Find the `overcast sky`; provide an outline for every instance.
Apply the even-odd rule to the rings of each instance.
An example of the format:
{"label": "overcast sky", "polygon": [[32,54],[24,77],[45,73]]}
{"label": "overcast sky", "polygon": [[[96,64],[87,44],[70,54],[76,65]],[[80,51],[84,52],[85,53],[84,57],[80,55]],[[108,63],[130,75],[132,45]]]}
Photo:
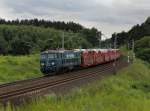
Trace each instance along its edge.
{"label": "overcast sky", "polygon": [[111,36],[111,34],[115,32],[119,32],[123,30],[127,31],[128,30],[134,25],[140,23],[142,23],[149,15],[150,17],[150,0],[0,0],[0,17],[8,20],[17,19],[17,18],[22,19],[26,19],[35,18],[59,21],[73,21],[81,24],[85,26],[90,28],[92,27],[96,27],[109,37]]}

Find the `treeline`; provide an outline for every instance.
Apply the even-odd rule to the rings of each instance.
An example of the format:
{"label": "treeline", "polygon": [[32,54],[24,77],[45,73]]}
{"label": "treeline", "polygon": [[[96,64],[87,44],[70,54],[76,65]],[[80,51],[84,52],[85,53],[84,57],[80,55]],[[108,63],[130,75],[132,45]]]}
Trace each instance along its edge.
{"label": "treeline", "polygon": [[68,22],[66,23],[62,21],[63,22],[57,21],[53,21],[45,20],[43,19],[39,20],[35,18],[36,19],[28,19],[20,20],[18,19],[14,20],[10,20],[0,19],[0,24],[15,25],[27,25],[38,26],[46,28],[53,28],[61,30],[76,32],[80,32],[81,30],[85,29],[82,25],[72,22]]}
{"label": "treeline", "polygon": [[92,44],[88,42],[85,38],[83,34],[79,33],[66,32],[59,30],[48,28],[43,28],[31,26],[16,26],[4,25],[0,25],[0,54],[4,54],[23,55],[41,51],[48,49],[52,49],[61,48],[62,44],[62,37],[64,33],[65,44],[65,48],[71,48],[88,47],[92,47]]}
{"label": "treeline", "polygon": [[67,32],[70,31],[76,33],[81,33],[87,37],[88,41],[92,43],[93,46],[97,46],[98,42],[98,38],[101,38],[98,36],[101,36],[101,31],[97,31],[99,30],[95,28],[94,27],[90,29],[89,28],[85,28],[85,27],[77,23],[72,22],[56,21],[52,21],[41,19],[42,20],[34,19],[30,19],[20,20],[18,19],[14,20],[10,20],[0,19],[0,24],[11,25],[18,25],[16,26],[24,25],[41,27],[46,28],[52,28],[60,30],[67,31]]}
{"label": "treeline", "polygon": [[6,21],[5,19],[0,19],[0,54],[5,54],[3,55],[9,54],[18,55],[22,55],[29,54],[34,52],[41,51],[48,49],[52,49],[61,48],[62,42],[61,42],[63,34],[64,34],[65,42],[65,48],[69,49],[72,48],[84,48],[97,47],[99,42],[98,41],[99,38],[101,38],[101,31],[99,31],[95,28],[91,28],[91,29],[83,27],[82,25],[71,22],[66,23],[64,22],[48,21],[35,19],[27,20],[15,20],[9,21],[11,20]]}
{"label": "treeline", "polygon": [[140,40],[141,39],[145,36],[150,36],[150,17],[148,17],[146,21],[140,25],[138,24],[134,26],[127,32],[123,31],[119,33],[116,33],[112,34],[112,39],[111,37],[112,44],[115,40],[115,37],[117,37],[117,45],[120,46],[124,45],[125,44],[131,43],[134,38],[134,41]]}
{"label": "treeline", "polygon": [[49,49],[54,49],[61,48],[62,46],[62,36],[64,36],[65,46],[66,49],[77,48],[85,48],[96,47],[98,41],[95,35],[97,32],[97,30],[93,28],[91,31],[87,30],[83,30],[83,32],[78,33],[70,32],[72,31],[67,32],[67,31],[58,30],[50,28],[46,28],[31,26],[25,26],[7,25],[0,25],[0,54],[6,55],[10,54],[15,55],[24,55],[28,54],[35,53]]}
{"label": "treeline", "polygon": [[148,17],[146,21],[143,23],[139,25],[139,24],[136,25],[131,28],[132,29],[127,32],[124,32],[124,31],[120,33],[116,33],[112,34],[111,43],[114,43],[115,39],[116,37],[117,39],[117,46],[119,47],[125,45],[129,48],[131,49],[132,45],[133,45],[133,41],[135,41],[135,48],[136,56],[142,59],[150,62],[149,57],[150,59],[150,17]]}

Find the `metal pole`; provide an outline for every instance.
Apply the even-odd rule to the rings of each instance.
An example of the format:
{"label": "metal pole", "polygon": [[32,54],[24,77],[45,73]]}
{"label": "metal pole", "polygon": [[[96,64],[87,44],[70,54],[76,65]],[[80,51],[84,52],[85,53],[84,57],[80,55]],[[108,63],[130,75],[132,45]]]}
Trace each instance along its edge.
{"label": "metal pole", "polygon": [[132,39],[132,52],[133,56],[132,54],[133,58],[133,63],[135,59],[135,52],[134,54],[135,46],[134,39]]}
{"label": "metal pole", "polygon": [[62,48],[64,51],[64,33],[63,31],[62,38]]}
{"label": "metal pole", "polygon": [[107,36],[104,34],[102,34],[106,40],[104,41],[106,41],[105,44],[105,48],[109,48],[109,42]]}
{"label": "metal pole", "polygon": [[116,57],[117,53],[116,55],[117,43],[117,35],[115,34],[114,46],[115,52],[115,59],[113,64],[114,68],[114,74],[116,74]]}
{"label": "metal pole", "polygon": [[114,45],[114,49],[116,49],[116,47],[117,35],[115,35]]}
{"label": "metal pole", "polygon": [[97,35],[96,33],[96,38],[98,38],[99,42],[99,48],[101,48],[101,35],[103,34],[99,33]]}
{"label": "metal pole", "polygon": [[110,42],[110,49],[112,49],[112,44]]}
{"label": "metal pole", "polygon": [[101,39],[99,37],[99,48],[101,48]]}
{"label": "metal pole", "polygon": [[127,62],[130,63],[130,51],[129,53],[130,47],[130,43],[128,41],[128,58]]}

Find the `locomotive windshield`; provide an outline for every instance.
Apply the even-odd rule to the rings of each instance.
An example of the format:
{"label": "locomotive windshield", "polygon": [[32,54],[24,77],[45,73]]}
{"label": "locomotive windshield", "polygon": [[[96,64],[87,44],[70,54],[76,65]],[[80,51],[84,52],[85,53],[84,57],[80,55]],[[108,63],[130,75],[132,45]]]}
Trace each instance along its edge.
{"label": "locomotive windshield", "polygon": [[53,53],[49,53],[48,55],[48,59],[53,59],[57,58],[57,55]]}
{"label": "locomotive windshield", "polygon": [[41,60],[50,59],[56,59],[57,58],[57,54],[55,53],[45,53],[41,54]]}
{"label": "locomotive windshield", "polygon": [[47,54],[41,54],[41,58],[42,60],[47,58]]}

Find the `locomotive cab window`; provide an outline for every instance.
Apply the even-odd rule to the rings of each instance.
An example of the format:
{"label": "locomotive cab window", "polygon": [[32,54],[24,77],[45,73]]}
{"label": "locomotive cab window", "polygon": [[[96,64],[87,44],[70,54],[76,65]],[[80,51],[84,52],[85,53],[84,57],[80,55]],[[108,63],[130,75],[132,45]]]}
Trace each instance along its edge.
{"label": "locomotive cab window", "polygon": [[75,54],[72,53],[68,54],[70,53],[66,54],[66,58],[68,59],[75,58]]}
{"label": "locomotive cab window", "polygon": [[45,54],[41,54],[41,58],[42,60],[47,58],[47,55]]}
{"label": "locomotive cab window", "polygon": [[56,59],[57,57],[57,55],[53,53],[49,53],[48,55],[48,59]]}

